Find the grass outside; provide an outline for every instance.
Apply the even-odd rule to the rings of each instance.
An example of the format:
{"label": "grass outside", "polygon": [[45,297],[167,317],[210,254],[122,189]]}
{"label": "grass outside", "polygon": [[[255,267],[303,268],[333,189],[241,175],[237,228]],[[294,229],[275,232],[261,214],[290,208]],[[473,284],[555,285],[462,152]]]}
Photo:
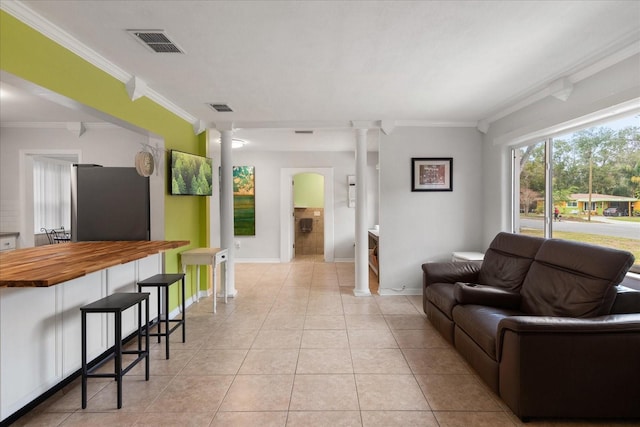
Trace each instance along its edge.
{"label": "grass outside", "polygon": [[[583,233],[571,232],[553,231],[553,237],[555,238],[583,242],[596,245],[629,251],[633,254],[636,260],[635,263],[640,265],[640,239],[636,239],[610,236]],[[542,237],[542,230],[538,230],[522,228],[521,233],[524,234]]]}

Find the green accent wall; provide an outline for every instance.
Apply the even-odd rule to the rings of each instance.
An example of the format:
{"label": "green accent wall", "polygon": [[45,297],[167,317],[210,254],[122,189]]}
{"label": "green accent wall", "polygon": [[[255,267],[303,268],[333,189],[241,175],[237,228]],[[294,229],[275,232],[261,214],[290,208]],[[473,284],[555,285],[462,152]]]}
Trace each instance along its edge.
{"label": "green accent wall", "polygon": [[[139,127],[164,138],[166,150],[174,149],[204,155],[206,151],[207,132],[196,136],[190,123],[145,97],[131,101],[127,93],[125,84],[76,55],[4,11],[0,11],[0,69],[21,78]],[[208,246],[208,198],[196,196],[170,196],[165,188],[165,240],[188,240],[191,244],[166,253],[166,272],[179,272],[178,253],[185,249]],[[171,297],[171,301],[177,301],[177,286],[176,295]]]}
{"label": "green accent wall", "polygon": [[313,207],[324,208],[324,178],[322,175],[314,173],[302,173],[294,176],[294,207]]}

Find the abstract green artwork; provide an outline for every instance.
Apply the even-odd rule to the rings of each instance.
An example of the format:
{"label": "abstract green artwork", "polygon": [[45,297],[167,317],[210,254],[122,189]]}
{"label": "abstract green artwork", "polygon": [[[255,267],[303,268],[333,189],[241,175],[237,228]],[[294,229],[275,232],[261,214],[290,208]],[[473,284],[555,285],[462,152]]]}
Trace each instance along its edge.
{"label": "abstract green artwork", "polygon": [[234,236],[255,236],[255,172],[253,166],[233,166],[233,183],[234,205]]}

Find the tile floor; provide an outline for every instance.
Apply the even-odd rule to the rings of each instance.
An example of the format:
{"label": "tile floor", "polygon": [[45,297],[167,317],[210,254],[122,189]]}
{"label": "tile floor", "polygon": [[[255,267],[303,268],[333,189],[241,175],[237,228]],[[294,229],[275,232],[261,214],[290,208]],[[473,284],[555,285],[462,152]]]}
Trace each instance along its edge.
{"label": "tile floor", "polygon": [[[506,407],[473,373],[471,369],[429,324],[424,315],[420,296],[353,297],[354,267],[352,263],[323,263],[315,257],[299,257],[291,264],[236,264],[237,298],[218,304],[218,313],[213,315],[211,298],[203,299],[187,309],[187,342],[183,344],[179,331],[171,336],[171,358],[165,361],[163,344],[152,343],[151,379],[144,382],[143,365],[136,366],[124,379],[122,410],[116,410],[115,381],[90,378],[87,410],[80,409],[80,384],[77,380],[19,420],[14,425],[53,426],[366,426],[513,426],[522,424]],[[531,426],[634,425],[630,422],[539,420],[526,424]]]}

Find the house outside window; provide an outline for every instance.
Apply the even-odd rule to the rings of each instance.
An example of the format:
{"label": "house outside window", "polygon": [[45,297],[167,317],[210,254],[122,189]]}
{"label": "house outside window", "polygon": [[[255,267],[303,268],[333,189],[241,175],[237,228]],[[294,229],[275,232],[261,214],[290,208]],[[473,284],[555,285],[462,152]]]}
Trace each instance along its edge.
{"label": "house outside window", "polygon": [[584,128],[569,133],[551,136],[541,141],[513,149],[514,190],[514,232],[525,234],[579,241],[631,251],[637,260],[631,271],[640,272],[640,115],[636,114]]}

